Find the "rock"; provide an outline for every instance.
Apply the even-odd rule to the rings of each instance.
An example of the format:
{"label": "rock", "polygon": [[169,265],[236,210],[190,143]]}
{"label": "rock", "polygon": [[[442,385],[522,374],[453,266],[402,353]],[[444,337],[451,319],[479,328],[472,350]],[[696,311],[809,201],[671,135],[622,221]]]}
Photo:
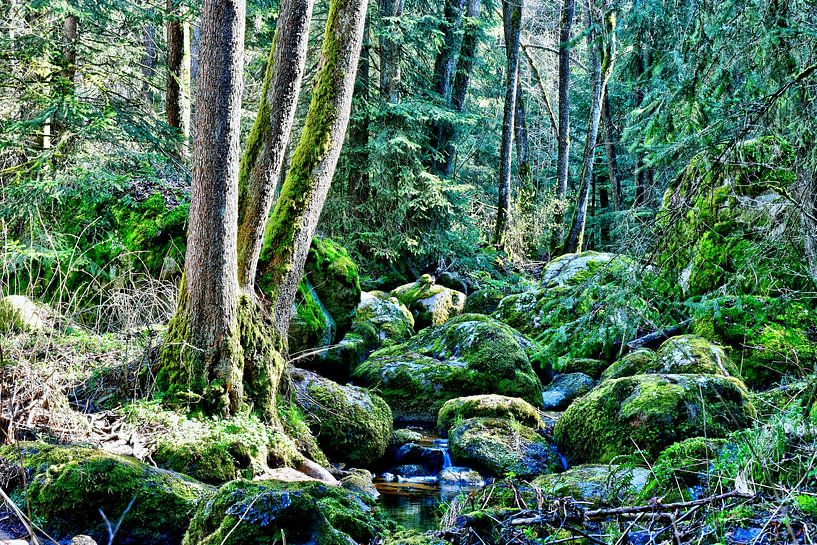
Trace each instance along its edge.
{"label": "rock", "polygon": [[799,381],[779,386],[765,391],[751,394],[752,402],[758,412],[759,417],[763,420],[784,413],[805,398],[810,389],[808,381]]}
{"label": "rock", "polygon": [[386,403],[378,396],[365,389],[354,386],[343,386],[309,371],[293,368],[290,373],[291,381],[295,392],[296,402],[303,412],[308,425],[317,438],[318,443],[330,458],[363,465],[373,463],[384,455],[392,434],[392,414]]}
{"label": "rock", "polygon": [[341,487],[334,487],[314,482],[288,483],[273,481],[252,482],[239,480],[223,485],[211,500],[201,504],[193,517],[182,545],[257,545],[279,543],[337,545],[372,542],[385,531],[386,526],[375,513],[372,499]]}
{"label": "rock", "polygon": [[582,373],[569,373],[556,376],[552,382],[543,389],[542,396],[543,402],[542,406],[544,410],[563,410],[577,398],[589,392],[595,386],[595,381],[588,376]]}
{"label": "rock", "polygon": [[429,326],[442,324],[454,316],[462,313],[464,309],[466,298],[465,294],[434,283],[434,278],[429,275],[424,275],[417,282],[397,287],[390,294],[409,308],[415,319],[415,325],[418,330]]}
{"label": "rock", "polygon": [[489,315],[495,312],[500,302],[506,296],[503,292],[497,289],[491,288],[485,288],[468,295],[465,306],[464,313],[475,313]]}
{"label": "rock", "polygon": [[457,272],[449,271],[440,273],[436,277],[436,283],[450,289],[461,292],[468,296],[469,292],[469,282],[467,278]]}
{"label": "rock", "polygon": [[291,483],[306,482],[323,482],[337,487],[338,482],[332,483],[326,483],[324,480],[316,478],[296,469],[283,467],[271,469],[261,475],[254,477],[252,481],[267,481],[271,480],[275,481]]}
{"label": "rock", "polygon": [[354,492],[367,496],[372,499],[376,499],[381,495],[373,483],[373,477],[371,473],[364,469],[352,469],[348,475],[341,479],[341,485],[345,488]]}
{"label": "rock", "polygon": [[637,445],[648,459],[655,459],[662,449],[677,441],[704,434],[710,437],[722,437],[732,431],[747,427],[756,413],[749,400],[747,390],[741,381],[735,378],[712,375],[637,375],[603,382],[588,394],[571,404],[556,424],[554,434],[560,450],[565,453],[572,464],[589,463],[608,463],[617,456],[632,454]]}
{"label": "rock", "polygon": [[414,318],[408,308],[396,299],[385,294],[363,292],[350,331],[337,343],[315,357],[305,362],[303,366],[311,369],[326,377],[341,381],[348,380],[351,369],[362,362],[370,354],[380,347],[391,346],[407,341],[414,333]]}
{"label": "rock", "polygon": [[[331,345],[336,335],[337,329],[335,321],[322,302],[309,280],[303,279],[299,284],[295,302],[292,310],[288,335],[288,343],[290,353],[297,356],[303,352],[312,352],[326,348]],[[307,356],[299,355],[307,359],[315,357],[311,354]]]}
{"label": "rock", "polygon": [[540,279],[543,286],[555,285],[562,286],[579,282],[591,275],[614,260],[616,256],[612,254],[587,251],[582,253],[566,254],[556,258],[549,262],[542,271]]}
{"label": "rock", "polygon": [[449,434],[450,449],[454,460],[458,463],[499,476],[511,473],[523,478],[553,472],[562,468],[556,449],[547,442],[545,438],[529,427],[517,424],[505,419],[480,417],[466,420],[452,429]]}
{"label": "rock", "polygon": [[421,433],[417,431],[404,428],[394,430],[393,435],[392,441],[396,444],[402,445],[406,443],[413,442],[419,442],[423,437]]}
{"label": "rock", "polygon": [[559,371],[563,373],[582,373],[596,380],[597,380],[601,377],[603,372],[609,367],[609,362],[602,360],[591,358],[575,358],[569,360]]}
{"label": "rock", "polygon": [[394,467],[390,473],[392,473],[398,476],[398,480],[402,477],[412,478],[413,477],[426,477],[431,476],[435,473],[423,464],[402,464]]}
{"label": "rock", "polygon": [[645,370],[656,368],[657,353],[653,350],[648,348],[638,348],[624,356],[604,370],[601,376],[601,381],[627,376],[631,376],[639,374],[643,374]]}
{"label": "rock", "polygon": [[9,295],[0,299],[0,331],[19,333],[39,333],[44,331],[52,319],[51,312],[45,307],[22,295]]}
{"label": "rock", "polygon": [[308,476],[331,485],[337,485],[339,484],[336,478],[324,467],[314,461],[308,459],[304,459],[299,466],[298,470]]}
{"label": "rock", "polygon": [[738,370],[721,347],[695,335],[681,335],[666,340],[659,348],[657,352],[644,348],[637,349],[609,367],[602,375],[603,380],[643,374],[707,374],[739,377]]}
{"label": "rock", "polygon": [[718,459],[719,454],[727,444],[726,440],[698,437],[694,437],[676,443],[663,450],[651,468],[651,477],[646,486],[643,497],[648,498],[656,496],[665,497],[668,501],[679,500],[690,500],[688,489],[702,486],[706,484],[706,475],[711,467]]}
{"label": "rock", "polygon": [[4,464],[18,464],[21,460],[27,472],[26,487],[23,491],[21,480],[5,490],[27,499],[27,507],[45,531],[57,539],[65,539],[82,534],[106,543],[109,535],[98,510],[103,510],[109,519],[117,521],[135,498],[117,533],[117,544],[149,544],[180,543],[188,523],[190,512],[213,492],[212,488],[176,473],[154,468],[130,458],[115,455],[91,448],[48,445],[41,442],[27,442],[0,448],[0,458]]}
{"label": "rock", "polygon": [[441,448],[426,447],[415,443],[407,443],[398,449],[395,458],[398,465],[421,465],[428,469],[431,473],[436,473],[441,469],[444,464],[444,455]]}
{"label": "rock", "polygon": [[439,483],[443,486],[453,486],[476,487],[480,487],[485,485],[485,481],[482,476],[478,471],[465,467],[452,466],[444,469],[439,473],[438,477]]}
{"label": "rock", "polygon": [[69,545],[97,545],[96,541],[90,537],[85,535],[79,535],[71,539]]}
{"label": "rock", "polygon": [[492,394],[456,398],[448,401],[441,407],[437,419],[437,427],[441,433],[447,434],[449,429],[456,424],[467,419],[477,417],[512,418],[527,426],[536,428],[543,427],[543,423],[538,411],[529,403],[522,399]]}
{"label": "rock", "polygon": [[529,354],[535,353],[536,345],[511,328],[485,315],[461,315],[440,326],[425,329],[404,344],[378,350],[352,372],[353,379],[366,386],[377,387],[399,421],[434,423],[440,408],[446,400],[469,395],[495,393],[513,397],[519,397],[535,405],[541,404],[541,384],[531,364]]}
{"label": "rock", "polygon": [[553,497],[570,497],[577,501],[589,503],[593,506],[608,505],[616,505],[629,500],[633,500],[641,493],[650,477],[650,470],[638,467],[632,468],[615,465],[580,465],[569,469],[562,473],[545,475],[536,478],[532,483],[542,489],[546,494]]}
{"label": "rock", "polygon": [[357,267],[345,248],[327,238],[317,236],[313,238],[304,269],[306,274],[326,309],[337,325],[337,335],[340,339],[351,327],[361,293],[360,281]]}

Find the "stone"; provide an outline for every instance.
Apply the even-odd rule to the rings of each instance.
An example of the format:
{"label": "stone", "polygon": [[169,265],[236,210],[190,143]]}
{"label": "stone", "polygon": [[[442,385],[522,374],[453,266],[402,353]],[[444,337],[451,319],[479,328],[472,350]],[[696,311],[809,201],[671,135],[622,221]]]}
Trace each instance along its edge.
{"label": "stone", "polygon": [[590,391],[595,386],[595,381],[590,377],[582,373],[566,373],[568,374],[557,375],[551,383],[544,387],[542,394],[543,403],[542,406],[544,410],[564,410],[576,399]]}

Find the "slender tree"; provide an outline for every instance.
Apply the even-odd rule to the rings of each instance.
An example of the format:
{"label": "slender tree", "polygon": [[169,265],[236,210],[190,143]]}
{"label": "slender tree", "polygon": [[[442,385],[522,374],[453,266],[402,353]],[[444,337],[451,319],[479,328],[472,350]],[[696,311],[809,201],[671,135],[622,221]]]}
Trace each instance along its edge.
{"label": "slender tree", "polygon": [[189,24],[185,21],[181,0],[167,0],[167,14],[168,20],[166,26],[167,52],[166,112],[167,121],[170,126],[178,129],[186,138],[190,136],[190,102],[189,98],[190,78],[190,39]]}
{"label": "slender tree", "polygon": [[357,66],[362,43],[367,0],[331,0],[316,80],[301,137],[292,155],[288,172],[267,228],[259,268],[258,286],[268,295],[271,302],[276,329],[282,338],[286,338],[291,310],[313,235],[330,186],[348,124]]}
{"label": "slender tree", "polygon": [[384,27],[379,46],[380,68],[380,93],[381,99],[390,104],[398,104],[401,99],[402,73],[402,41],[400,37],[400,25],[399,20],[403,13],[404,7],[404,0],[380,0],[379,5],[381,18]]}
{"label": "slender tree", "polygon": [[503,0],[503,24],[505,43],[506,61],[505,94],[500,154],[500,165],[498,195],[497,214],[493,241],[496,246],[503,247],[505,242],[509,222],[510,204],[512,139],[513,140],[518,78],[519,72],[521,23],[523,7],[522,0]]}
{"label": "slender tree", "polygon": [[582,184],[579,190],[577,202],[569,235],[564,247],[564,254],[582,251],[587,217],[588,202],[590,198],[593,174],[593,167],[602,107],[602,101],[613,67],[616,43],[614,32],[616,19],[614,10],[603,14],[604,24],[601,34],[597,30],[593,15],[593,0],[587,0],[587,22],[590,29],[588,36],[588,64],[591,68],[592,86],[592,101],[586,137],[581,176]]}
{"label": "slender tree", "polygon": [[605,133],[605,151],[607,159],[609,184],[612,194],[612,200],[613,210],[617,212],[621,210],[622,203],[621,188],[621,184],[618,175],[617,142],[618,140],[612,118],[609,94],[605,92],[602,103],[602,111]]}
{"label": "slender tree", "polygon": [[362,112],[361,116],[351,122],[349,130],[349,143],[353,149],[354,163],[348,177],[348,195],[351,203],[360,204],[367,199],[369,191],[369,176],[368,171],[369,155],[368,151],[369,139],[369,127],[370,123],[368,111],[370,80],[370,42],[369,21],[368,16],[364,26],[364,34],[354,94]]}
{"label": "slender tree", "polygon": [[516,153],[518,173],[521,185],[526,191],[532,191],[533,187],[528,136],[527,117],[526,107],[524,99],[521,78],[517,78],[517,93],[515,106],[514,129],[514,138],[516,145]]}
{"label": "slender tree", "polygon": [[572,26],[575,15],[575,0],[564,0],[561,13],[558,49],[558,120],[559,124],[557,150],[557,175],[556,192],[558,197],[563,199],[567,195],[569,172],[570,126],[570,48]]}
{"label": "slender tree", "polygon": [[239,180],[238,273],[240,285],[249,293],[253,292],[258,261],[263,244],[266,221],[271,209],[295,115],[306,58],[309,29],[315,0],[285,0],[281,5],[273,46],[268,59],[260,104],[255,123],[248,138],[242,159]]}

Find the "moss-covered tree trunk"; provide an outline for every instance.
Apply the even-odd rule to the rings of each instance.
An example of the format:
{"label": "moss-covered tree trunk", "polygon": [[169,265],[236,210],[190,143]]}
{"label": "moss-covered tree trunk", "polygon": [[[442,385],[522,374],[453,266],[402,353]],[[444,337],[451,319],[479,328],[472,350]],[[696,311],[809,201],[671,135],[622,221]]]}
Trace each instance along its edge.
{"label": "moss-covered tree trunk", "polygon": [[517,81],[517,92],[515,108],[514,127],[514,137],[516,146],[517,168],[521,186],[525,191],[532,192],[533,188],[528,136],[526,104],[525,104],[521,80],[518,76]]}
{"label": "moss-covered tree trunk", "polygon": [[618,176],[618,166],[617,149],[616,145],[618,140],[612,119],[611,108],[609,97],[609,93],[605,93],[603,99],[602,106],[603,104],[602,113],[605,131],[605,151],[607,159],[609,183],[612,194],[612,200],[613,210],[617,212],[621,210],[622,201],[620,180]]}
{"label": "moss-covered tree trunk", "polygon": [[239,184],[238,272],[240,286],[248,293],[252,293],[268,215],[272,207],[275,191],[284,160],[294,119],[306,57],[309,27],[311,22],[314,0],[285,0],[282,4],[277,24],[273,47],[267,65],[259,110],[254,125],[248,138],[240,169]]}
{"label": "moss-covered tree trunk", "polygon": [[570,63],[572,23],[575,17],[575,0],[564,0],[561,13],[558,48],[558,137],[557,150],[557,175],[556,192],[558,197],[564,199],[567,194],[569,173],[570,127],[570,78],[571,70]]}
{"label": "moss-covered tree trunk", "polygon": [[357,66],[361,49],[366,9],[366,0],[331,0],[315,83],[301,138],[292,155],[288,172],[266,230],[257,280],[259,287],[270,296],[276,329],[282,338],[286,338],[291,310],[313,235],[334,174],[348,124]]}
{"label": "moss-covered tree trunk", "polygon": [[504,245],[509,222],[510,206],[511,166],[512,144],[514,132],[514,120],[516,108],[517,90],[520,54],[521,19],[523,7],[522,0],[503,0],[503,24],[505,41],[506,61],[505,94],[504,109],[501,142],[497,213],[493,242],[496,246],[500,247]]}
{"label": "moss-covered tree trunk", "polygon": [[197,127],[193,168],[188,236],[184,276],[177,311],[170,322],[162,354],[158,382],[171,398],[187,400],[211,413],[229,414],[237,410],[242,400],[242,353],[239,328],[239,289],[236,268],[237,257],[236,244],[239,158],[239,127],[242,88],[245,0],[204,0],[202,11],[201,77],[197,97]]}
{"label": "moss-covered tree trunk", "polygon": [[184,14],[181,0],[167,0],[167,12],[168,20],[166,26],[167,52],[166,114],[167,121],[170,126],[179,130],[186,139],[190,136],[190,119],[191,113],[189,96],[190,80],[190,38],[189,25],[184,19]]}

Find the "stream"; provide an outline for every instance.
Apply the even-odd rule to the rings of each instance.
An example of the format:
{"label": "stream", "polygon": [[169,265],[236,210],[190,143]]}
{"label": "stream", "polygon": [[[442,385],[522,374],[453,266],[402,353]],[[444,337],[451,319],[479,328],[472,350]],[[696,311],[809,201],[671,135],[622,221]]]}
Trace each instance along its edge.
{"label": "stream", "polygon": [[422,531],[437,529],[444,511],[444,505],[461,494],[466,494],[482,489],[491,479],[478,474],[473,469],[453,465],[447,440],[439,437],[431,430],[421,429],[422,439],[418,442],[405,445],[395,455],[395,465],[388,471],[377,475],[374,483],[380,494],[379,503],[392,519],[407,528]]}

